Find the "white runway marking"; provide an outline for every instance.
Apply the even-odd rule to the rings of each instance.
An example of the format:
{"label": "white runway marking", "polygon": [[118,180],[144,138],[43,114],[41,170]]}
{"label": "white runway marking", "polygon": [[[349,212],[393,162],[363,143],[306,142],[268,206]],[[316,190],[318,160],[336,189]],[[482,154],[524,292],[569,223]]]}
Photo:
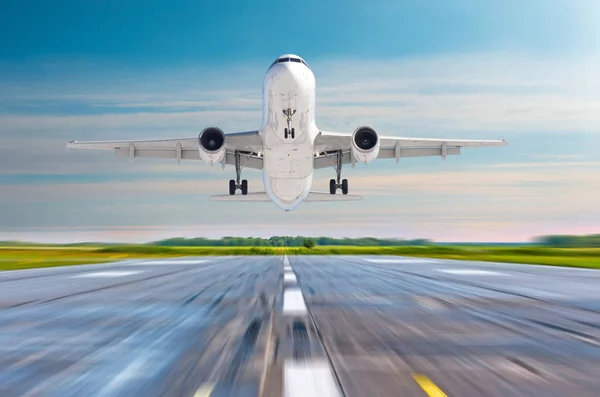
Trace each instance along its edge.
{"label": "white runway marking", "polygon": [[297,282],[297,278],[295,274],[293,273],[285,273],[284,276],[284,282],[289,283],[295,283]]}
{"label": "white runway marking", "polygon": [[368,261],[374,263],[386,264],[387,263],[433,263],[438,262],[437,260],[425,258],[402,258],[386,259],[383,258],[379,259],[365,259]]}
{"label": "white runway marking", "polygon": [[69,278],[104,278],[121,277],[141,273],[141,271],[105,271],[101,272],[86,273],[78,275],[72,276]]}
{"label": "white runway marking", "polygon": [[459,275],[485,276],[496,276],[503,275],[505,274],[493,271],[474,269],[438,269],[438,271],[446,273],[454,274]]}
{"label": "white runway marking", "polygon": [[284,265],[284,270],[292,270],[289,260],[287,256],[288,255],[284,255],[283,263]]}
{"label": "white runway marking", "polygon": [[193,397],[210,397],[212,392],[214,388],[214,384],[208,384],[201,386],[195,393]]}
{"label": "white runway marking", "polygon": [[284,365],[284,397],[338,397],[341,395],[333,378],[332,372],[326,361],[298,362],[286,361]]}
{"label": "white runway marking", "polygon": [[169,260],[155,260],[145,261],[132,263],[129,265],[192,265],[199,264],[207,262],[207,260],[190,260],[192,259],[182,260],[171,259]]}
{"label": "white runway marking", "polygon": [[283,310],[284,314],[289,315],[305,315],[307,311],[306,305],[301,291],[299,288],[289,288],[284,290],[284,295]]}

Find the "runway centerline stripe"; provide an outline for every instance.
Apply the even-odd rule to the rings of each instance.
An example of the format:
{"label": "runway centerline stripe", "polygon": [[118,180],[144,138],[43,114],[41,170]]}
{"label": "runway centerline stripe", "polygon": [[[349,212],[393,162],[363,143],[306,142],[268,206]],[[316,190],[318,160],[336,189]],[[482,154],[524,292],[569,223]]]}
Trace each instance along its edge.
{"label": "runway centerline stripe", "polygon": [[207,384],[203,385],[199,388],[197,390],[194,394],[193,397],[210,397],[213,390],[215,386],[214,384]]}
{"label": "runway centerline stripe", "polygon": [[295,362],[287,360],[284,365],[284,397],[340,397],[341,395],[333,378],[332,372],[327,362],[322,360],[309,362]]}
{"label": "runway centerline stripe", "polygon": [[447,395],[432,382],[427,376],[420,374],[413,374],[414,379],[425,392],[430,397],[447,397]]}
{"label": "runway centerline stripe", "polygon": [[291,283],[295,283],[297,282],[297,278],[295,274],[293,273],[285,273],[284,276],[284,282]]}
{"label": "runway centerline stripe", "polygon": [[283,309],[284,314],[289,315],[307,315],[307,309],[301,290],[298,288],[288,288],[284,290]]}

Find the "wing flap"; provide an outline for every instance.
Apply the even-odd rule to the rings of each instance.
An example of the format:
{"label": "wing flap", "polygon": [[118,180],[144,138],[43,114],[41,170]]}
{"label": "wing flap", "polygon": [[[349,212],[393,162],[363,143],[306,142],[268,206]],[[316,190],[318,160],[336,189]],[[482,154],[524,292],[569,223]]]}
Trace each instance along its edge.
{"label": "wing flap", "polygon": [[[145,150],[135,149],[134,156],[136,158],[150,158],[173,159],[177,158],[177,150]],[[181,160],[200,160],[200,158],[198,150],[181,150]],[[130,149],[115,149],[115,156],[130,156]]]}
{"label": "wing flap", "polygon": [[[171,159],[177,159],[177,150],[141,150],[135,149],[133,157],[136,158],[148,158]],[[244,168],[258,169],[259,170],[263,168],[263,161],[262,157],[245,153],[247,154],[242,154],[242,158],[241,162]],[[198,150],[181,150],[181,160],[201,160]],[[115,155],[122,157],[131,157],[130,149],[115,149]],[[235,165],[235,155],[231,152],[227,152],[225,158],[225,163],[228,165]]]}
{"label": "wing flap", "polygon": [[[438,156],[443,156],[442,148],[427,148],[415,147],[405,148],[401,147],[399,150],[399,157],[415,157]],[[380,159],[396,158],[396,149],[385,148],[380,150],[377,158]],[[461,155],[461,147],[446,147],[447,155]]]}
{"label": "wing flap", "polygon": [[[441,146],[440,148],[399,148],[399,157],[404,158],[434,156],[443,156],[443,155]],[[332,154],[315,156],[314,161],[314,168],[319,169],[331,167],[335,167],[337,160],[337,154]],[[381,148],[377,159],[390,159],[397,158],[396,148]],[[343,152],[342,153],[342,164],[350,164],[352,153],[348,150]],[[446,150],[448,155],[461,155],[461,147],[448,147]]]}

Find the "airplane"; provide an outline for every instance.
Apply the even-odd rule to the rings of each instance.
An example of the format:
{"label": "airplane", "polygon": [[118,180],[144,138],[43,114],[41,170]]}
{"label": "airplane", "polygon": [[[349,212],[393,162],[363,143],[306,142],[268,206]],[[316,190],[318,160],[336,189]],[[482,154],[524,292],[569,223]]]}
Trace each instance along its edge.
{"label": "airplane", "polygon": [[[236,179],[229,180],[229,194],[212,196],[211,200],[272,202],[285,211],[295,210],[302,202],[360,200],[362,196],[350,194],[348,180],[341,178],[342,166],[348,164],[355,166],[356,162],[367,164],[377,159],[395,159],[397,163],[403,157],[440,156],[443,160],[449,155],[458,155],[464,147],[507,146],[506,140],[463,140],[381,136],[373,127],[360,126],[351,133],[325,131],[318,128],[315,121],[315,76],[304,59],[291,53],[277,57],[265,74],[262,96],[262,126],[257,130],[228,133],[217,127],[205,127],[197,137],[175,139],[112,141],[70,141],[66,148],[81,149],[113,149],[118,156],[128,156],[131,162],[137,157],[174,159],[179,163],[183,160],[201,160],[209,164],[231,165],[235,167]],[[335,179],[330,179],[329,192],[311,191],[314,170],[332,166],[336,173]],[[243,168],[260,169],[265,191],[250,193],[246,179],[240,179]],[[342,194],[336,194],[340,189]]]}

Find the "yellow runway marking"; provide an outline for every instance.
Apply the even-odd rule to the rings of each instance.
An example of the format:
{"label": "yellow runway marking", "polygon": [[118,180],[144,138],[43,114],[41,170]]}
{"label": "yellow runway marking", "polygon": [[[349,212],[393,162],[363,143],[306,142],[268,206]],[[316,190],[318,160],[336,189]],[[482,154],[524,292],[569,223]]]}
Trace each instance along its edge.
{"label": "yellow runway marking", "polygon": [[415,380],[427,394],[430,397],[447,397],[445,393],[440,390],[429,378],[424,375],[418,374],[413,374],[413,377]]}
{"label": "yellow runway marking", "polygon": [[210,397],[211,394],[215,386],[214,384],[208,384],[200,387],[195,393],[193,397]]}

